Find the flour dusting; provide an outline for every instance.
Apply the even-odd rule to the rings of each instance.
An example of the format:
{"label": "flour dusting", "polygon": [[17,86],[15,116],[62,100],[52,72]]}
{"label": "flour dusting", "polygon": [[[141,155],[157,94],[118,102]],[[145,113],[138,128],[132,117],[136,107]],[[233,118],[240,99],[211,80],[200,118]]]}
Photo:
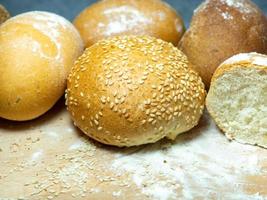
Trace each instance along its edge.
{"label": "flour dusting", "polygon": [[253,52],[254,53],[241,53],[233,56],[228,59],[222,63],[219,67],[223,65],[230,65],[235,63],[247,61],[245,62],[251,62],[253,64],[261,66],[267,66],[267,56]]}
{"label": "flour dusting", "polygon": [[43,149],[39,150],[33,153],[31,159],[33,161],[39,160],[40,158],[43,154],[43,150],[41,150]]}
{"label": "flour dusting", "polygon": [[228,20],[233,19],[233,16],[228,12],[222,12],[222,15],[224,19]]}
{"label": "flour dusting", "polygon": [[[198,197],[207,198],[216,196],[221,199],[233,199],[237,198],[248,199],[259,199],[257,194],[253,195],[248,194],[244,191],[242,183],[242,177],[246,175],[259,175],[264,173],[258,164],[261,158],[255,153],[258,148],[256,147],[244,145],[234,142],[229,142],[223,134],[220,134],[213,121],[209,120],[206,112],[201,124],[191,132],[180,136],[173,144],[168,141],[162,141],[153,145],[147,145],[133,153],[129,153],[127,149],[122,153],[117,153],[112,166],[116,172],[124,171],[130,173],[135,184],[141,189],[143,193],[150,197],[161,200],[182,198],[191,199]],[[232,189],[232,193],[223,194],[224,188],[231,185]],[[205,194],[199,192],[201,188],[205,188]],[[208,121],[208,123],[203,125],[204,121]],[[234,186],[233,183],[241,183]]]}
{"label": "flour dusting", "polygon": [[240,12],[248,14],[254,12],[255,12],[255,8],[250,4],[248,0],[220,0],[224,3],[230,7],[232,7],[238,9]]}
{"label": "flour dusting", "polygon": [[[194,10],[194,13],[200,12],[206,10],[209,6],[212,10],[214,8],[219,11],[221,15],[225,20],[229,20],[233,19],[233,17],[230,13],[230,8],[234,9],[243,14],[242,19],[245,20],[248,16],[249,15],[256,14],[254,13],[258,12],[257,7],[253,4],[249,2],[251,1],[245,0],[223,0],[215,1],[207,0],[200,4],[198,8]],[[226,7],[222,7],[222,5],[226,5]]]}
{"label": "flour dusting", "polygon": [[[133,29],[138,26],[140,26],[151,23],[151,19],[148,18],[142,13],[135,8],[130,6],[121,6],[119,7],[111,8],[104,11],[104,13],[103,13],[109,20],[110,21],[106,27],[103,27],[101,24],[103,23],[99,23],[98,28],[105,28],[105,29],[104,33],[108,36],[112,35],[113,34],[119,33]],[[120,13],[118,14],[115,13]]]}

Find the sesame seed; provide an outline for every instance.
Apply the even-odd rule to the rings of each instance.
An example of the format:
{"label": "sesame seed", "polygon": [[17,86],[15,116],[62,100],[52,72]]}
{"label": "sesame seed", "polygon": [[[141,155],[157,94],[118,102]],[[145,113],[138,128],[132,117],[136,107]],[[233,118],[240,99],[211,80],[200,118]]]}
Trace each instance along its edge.
{"label": "sesame seed", "polygon": [[106,102],[106,97],[102,96],[101,99],[101,101],[104,105]]}
{"label": "sesame seed", "polygon": [[159,116],[161,115],[161,112],[156,112],[156,115]]}
{"label": "sesame seed", "polygon": [[144,84],[144,81],[142,80],[140,81],[139,82],[140,85]]}
{"label": "sesame seed", "polygon": [[96,120],[94,120],[95,125],[99,125],[99,122]]}
{"label": "sesame seed", "polygon": [[152,118],[156,117],[156,115],[152,113],[151,112],[150,117],[154,117]]}
{"label": "sesame seed", "polygon": [[119,104],[119,101],[116,97],[115,102],[115,104]]}
{"label": "sesame seed", "polygon": [[114,106],[113,111],[116,112],[118,111],[118,107],[116,106]]}

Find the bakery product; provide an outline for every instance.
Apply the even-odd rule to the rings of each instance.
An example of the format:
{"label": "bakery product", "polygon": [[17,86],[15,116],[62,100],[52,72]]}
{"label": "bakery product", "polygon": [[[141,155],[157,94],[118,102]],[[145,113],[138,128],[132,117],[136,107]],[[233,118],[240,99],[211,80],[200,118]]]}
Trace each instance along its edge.
{"label": "bakery product", "polygon": [[239,53],[243,53],[256,52],[266,54],[267,52],[267,21],[263,12],[253,3],[249,0],[205,0],[195,12],[191,22],[190,28],[188,30],[184,35],[179,45],[180,49],[187,55],[189,60],[194,64],[195,70],[199,72],[206,86],[209,87],[211,77],[215,70],[223,61],[232,56]]}
{"label": "bakery product", "polygon": [[204,85],[196,72],[192,70],[185,55],[171,44],[155,38],[147,36],[119,36],[105,40],[102,40],[85,50],[84,54],[80,57],[73,68],[68,80],[66,96],[68,109],[75,124],[85,133],[91,137],[103,143],[118,146],[132,146],[155,142],[164,137],[174,139],[177,135],[190,129],[198,124],[199,119],[203,112],[205,93]]}
{"label": "bakery product", "polygon": [[75,25],[79,31],[87,47],[90,46],[99,40],[109,37],[121,35],[150,35],[159,38],[177,45],[184,32],[184,24],[182,19],[176,11],[165,2],[158,0],[147,0],[143,1],[139,0],[101,0],[87,8],[78,15],[74,21]]}
{"label": "bakery product", "polygon": [[83,42],[78,32],[72,24],[65,19],[52,13],[35,11],[22,14],[11,18],[1,25],[0,30],[0,117],[7,119],[21,121],[33,119],[41,115],[50,109],[62,95],[64,92],[67,77],[73,64],[76,59],[83,51]]}
{"label": "bakery product", "polygon": [[0,30],[0,117],[7,119],[21,121],[33,119],[41,115],[50,109],[62,95],[64,92],[67,77],[73,64],[76,59],[83,51],[83,42],[78,32],[72,24],[62,17],[51,13],[35,11],[22,14],[11,18],[1,25]]}
{"label": "bakery product", "polygon": [[122,36],[104,40],[102,40],[85,50],[84,54],[80,57],[73,68],[68,80],[66,98],[66,103],[72,118],[76,125],[85,133],[91,137],[103,143],[118,146],[132,146],[155,142],[164,137],[173,139],[179,134],[188,130],[197,125],[199,119],[202,114],[205,95],[204,85],[196,72],[191,69],[185,55],[171,44],[158,39],[146,36]]}
{"label": "bakery product", "polygon": [[4,6],[0,4],[0,24],[1,24],[7,20],[10,16],[9,12],[6,10]]}
{"label": "bakery product", "polygon": [[230,139],[234,139],[240,142],[245,143],[258,145],[267,148],[267,56],[255,53],[246,53],[234,56],[222,63],[216,71],[212,79],[210,89],[207,96],[206,104],[209,112],[219,127],[224,131],[226,136]]}

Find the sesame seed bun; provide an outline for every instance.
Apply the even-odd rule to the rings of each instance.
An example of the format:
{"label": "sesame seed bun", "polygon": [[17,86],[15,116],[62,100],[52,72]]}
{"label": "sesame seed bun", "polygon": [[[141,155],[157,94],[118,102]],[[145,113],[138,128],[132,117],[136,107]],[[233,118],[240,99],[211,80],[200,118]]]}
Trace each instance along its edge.
{"label": "sesame seed bun", "polygon": [[242,53],[244,54],[239,54],[230,58],[221,64],[215,72],[211,84],[209,92],[207,96],[206,104],[209,112],[214,119],[219,128],[222,129],[226,136],[231,140],[235,139],[239,142],[261,146],[267,148],[267,70],[267,56],[255,53]]}
{"label": "sesame seed bun", "polygon": [[173,139],[179,134],[188,130],[197,125],[200,117],[202,115],[205,95],[204,85],[197,73],[190,68],[188,61],[185,55],[171,44],[158,39],[147,36],[120,36],[98,42],[86,50],[76,63],[68,79],[66,98],[66,103],[72,118],[76,125],[86,134],[98,141],[106,144],[118,146],[131,146],[149,143],[153,143],[165,137]]}
{"label": "sesame seed bun", "polygon": [[74,62],[82,52],[83,48],[83,42],[78,32],[72,24],[65,19],[52,13],[35,11],[26,13],[13,17],[2,24],[0,28],[0,117],[11,120],[21,121],[33,119],[41,115],[50,109],[62,95],[65,89],[67,77]]}
{"label": "sesame seed bun", "polygon": [[171,6],[164,2],[159,0],[144,0],[146,1],[138,0],[102,0],[88,7],[79,14],[73,22],[79,31],[87,47],[102,39],[114,36],[125,35],[147,35],[162,39],[166,41],[171,42],[175,45],[177,45],[185,30],[183,21],[181,17]]}
{"label": "sesame seed bun", "polygon": [[1,24],[7,20],[10,16],[9,12],[6,10],[4,6],[0,4],[0,24]]}
{"label": "sesame seed bun", "polygon": [[239,53],[245,53],[254,52],[267,54],[267,19],[263,12],[253,3],[249,0],[205,0],[195,12],[191,22],[190,28],[188,30],[184,35],[179,45],[180,49],[187,55],[190,62],[194,63],[195,70],[199,72],[206,86],[209,87],[211,78],[217,67],[225,60],[230,57]]}

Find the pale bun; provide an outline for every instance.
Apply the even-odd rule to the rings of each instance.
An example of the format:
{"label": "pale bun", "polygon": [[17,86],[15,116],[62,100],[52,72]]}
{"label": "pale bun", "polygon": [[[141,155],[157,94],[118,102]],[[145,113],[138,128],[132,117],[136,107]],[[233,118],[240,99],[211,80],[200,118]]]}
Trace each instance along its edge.
{"label": "pale bun", "polygon": [[239,53],[255,52],[267,54],[267,21],[264,14],[255,4],[248,0],[205,0],[195,12],[191,22],[190,28],[188,30],[184,35],[179,45],[180,49],[187,55],[189,60],[194,64],[195,70],[199,72],[206,86],[209,87],[210,82],[212,75],[216,69],[223,61],[232,56]]}
{"label": "pale bun", "polygon": [[62,17],[51,13],[34,11],[22,14],[12,18],[3,23],[0,28],[0,117],[11,120],[23,121],[33,119],[41,115],[50,109],[54,105],[64,92],[67,77],[74,62],[83,50],[83,42],[78,32],[72,24]]}
{"label": "pale bun", "polygon": [[0,25],[7,20],[10,16],[9,12],[8,12],[4,6],[0,4]]}
{"label": "pale bun", "polygon": [[88,7],[79,14],[73,22],[79,31],[87,47],[90,46],[99,40],[114,36],[123,35],[147,35],[162,39],[177,45],[184,32],[184,24],[182,19],[176,11],[165,2],[158,0],[102,0]]}
{"label": "pale bun", "polygon": [[78,127],[85,133],[94,139],[106,144],[118,146],[132,146],[155,142],[165,137],[173,139],[179,134],[184,132],[196,126],[203,111],[204,105],[205,92],[204,85],[197,73],[190,68],[188,61],[185,55],[171,44],[158,39],[147,36],[121,36],[98,42],[86,50],[76,63],[68,79],[67,90],[66,94],[67,98],[66,104],[73,120]]}
{"label": "pale bun", "polygon": [[267,148],[267,56],[255,53],[247,53],[245,54],[239,54],[230,58],[220,65],[214,74],[206,101],[207,109],[220,129],[224,131],[226,136],[230,139],[234,139],[240,142],[261,146]]}

